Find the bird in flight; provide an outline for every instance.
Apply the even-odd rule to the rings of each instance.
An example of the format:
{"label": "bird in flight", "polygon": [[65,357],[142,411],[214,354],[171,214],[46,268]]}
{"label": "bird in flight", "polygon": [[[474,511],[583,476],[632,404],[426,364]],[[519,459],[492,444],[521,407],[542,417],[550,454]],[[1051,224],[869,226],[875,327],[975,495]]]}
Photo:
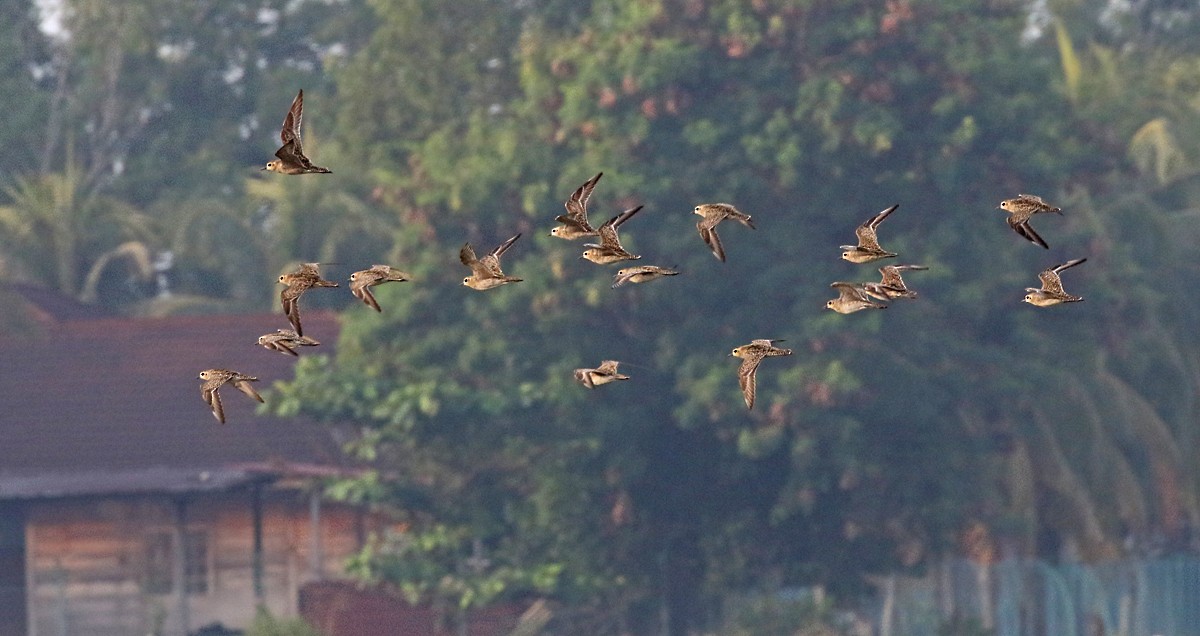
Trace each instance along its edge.
{"label": "bird in flight", "polygon": [[375,264],[371,268],[352,273],[349,279],[349,288],[353,295],[377,311],[382,311],[373,294],[370,290],[370,287],[389,282],[402,282],[412,280],[409,275],[388,265]]}
{"label": "bird in flight", "polygon": [[303,114],[303,91],[301,88],[288,111],[281,128],[280,137],[283,145],[274,153],[277,159],[269,161],[261,170],[290,175],[313,173],[332,173],[328,168],[316,166],[306,157],[303,151],[300,134]]}
{"label": "bird in flight", "polygon": [[518,233],[481,258],[477,258],[475,253],[470,243],[464,244],[460,251],[460,261],[471,269],[472,274],[463,279],[463,285],[479,291],[485,291],[509,283],[522,281],[522,279],[505,275],[500,266],[500,258],[522,234]]}
{"label": "bird in flight", "polygon": [[302,346],[317,346],[321,343],[309,336],[302,336],[289,329],[278,329],[274,332],[262,335],[257,340],[257,344],[267,349],[277,351],[286,355],[298,356],[296,348]]}
{"label": "bird in flight", "polygon": [[1078,302],[1084,300],[1081,296],[1077,296],[1066,293],[1063,288],[1060,273],[1065,270],[1085,262],[1087,258],[1079,258],[1066,262],[1045,270],[1039,274],[1039,279],[1042,285],[1041,289],[1035,288],[1025,288],[1028,293],[1022,301],[1041,307],[1051,306],[1063,303]]}
{"label": "bird in flight", "polygon": [[880,246],[877,236],[877,228],[888,216],[898,208],[898,203],[878,213],[860,225],[856,229],[857,245],[844,245],[840,246],[844,251],[840,258],[851,262],[860,264],[897,256],[897,254],[885,250]]}
{"label": "bird in flight", "polygon": [[612,288],[616,288],[628,283],[640,283],[664,277],[677,275],[681,272],[675,269],[649,265],[619,269],[614,278]]}
{"label": "bird in flight", "polygon": [[632,254],[623,248],[619,239],[617,228],[641,210],[645,206],[638,206],[624,211],[603,224],[597,231],[600,239],[600,244],[586,243],[582,258],[601,265],[626,260],[638,260],[642,256]]}
{"label": "bird in flight", "polygon": [[586,387],[591,389],[601,385],[620,380],[629,380],[629,376],[621,374],[617,371],[619,362],[615,360],[605,360],[595,369],[582,368],[574,370],[574,378]]}
{"label": "bird in flight", "polygon": [[1014,198],[1003,200],[998,207],[1009,214],[1007,222],[1018,234],[1031,242],[1044,248],[1049,249],[1048,245],[1033,229],[1029,222],[1032,216],[1039,213],[1053,213],[1062,215],[1062,209],[1048,204],[1040,197],[1035,195],[1021,194]]}
{"label": "bird in flight", "polygon": [[755,339],[748,344],[737,347],[732,350],[730,356],[741,358],[742,362],[738,371],[739,384],[741,388],[747,408],[752,409],[754,405],[756,396],[756,371],[761,362],[766,357],[783,356],[792,355],[792,350],[773,346],[777,342],[781,342],[785,340]]}
{"label": "bird in flight", "polygon": [[842,314],[848,314],[867,309],[886,309],[887,305],[876,302],[869,297],[862,284],[843,282],[834,282],[830,286],[838,290],[839,294],[838,298],[827,301],[826,307]]}
{"label": "bird in flight", "polygon": [[228,383],[232,384],[235,388],[261,403],[263,400],[250,383],[258,381],[257,377],[242,374],[234,371],[223,369],[209,369],[199,372],[199,379],[204,381],[201,386],[202,397],[209,406],[215,418],[221,423],[225,424],[225,417],[219,392],[219,388]]}
{"label": "bird in flight", "polygon": [[338,287],[337,283],[323,279],[319,272],[319,263],[302,263],[295,272],[285,273],[278,278],[279,283],[285,285],[280,295],[281,302],[284,312],[296,333],[302,337],[303,334],[298,303],[301,296],[308,290],[314,287]]}
{"label": "bird in flight", "polygon": [[928,267],[917,265],[886,265],[878,269],[882,276],[880,283],[863,283],[862,288],[867,295],[882,300],[891,300],[899,298],[917,298],[917,292],[908,289],[901,275],[902,271],[928,270]]}
{"label": "bird in flight", "polygon": [[549,235],[568,240],[597,235],[597,231],[590,224],[587,217],[587,204],[596,185],[603,173],[598,173],[574,191],[570,198],[565,202],[566,214],[560,215],[555,219],[560,225],[553,228]]}
{"label": "bird in flight", "polygon": [[733,205],[725,203],[700,204],[694,208],[694,213],[703,217],[696,225],[698,231],[701,237],[717,259],[725,263],[726,255],[716,228],[721,221],[728,219],[735,220],[751,229],[756,229],[750,216],[738,211]]}

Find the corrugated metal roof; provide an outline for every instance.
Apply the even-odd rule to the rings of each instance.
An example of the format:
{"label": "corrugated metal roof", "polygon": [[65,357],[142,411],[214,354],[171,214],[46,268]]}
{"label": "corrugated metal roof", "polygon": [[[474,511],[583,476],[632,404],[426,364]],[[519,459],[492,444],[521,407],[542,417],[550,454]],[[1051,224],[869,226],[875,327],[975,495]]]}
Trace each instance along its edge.
{"label": "corrugated metal roof", "polygon": [[[121,492],[175,492],[220,489],[274,467],[299,464],[337,468],[346,463],[330,427],[306,420],[286,420],[255,416],[255,403],[231,387],[221,390],[228,424],[217,424],[200,395],[198,372],[211,367],[231,368],[260,377],[259,388],[293,376],[294,358],[256,346],[257,336],[288,325],[282,314],[186,316],[164,318],[75,320],[59,323],[43,337],[0,341],[0,498],[38,497]],[[319,353],[330,353],[338,331],[336,315],[312,311],[305,315],[306,333],[322,341]]]}

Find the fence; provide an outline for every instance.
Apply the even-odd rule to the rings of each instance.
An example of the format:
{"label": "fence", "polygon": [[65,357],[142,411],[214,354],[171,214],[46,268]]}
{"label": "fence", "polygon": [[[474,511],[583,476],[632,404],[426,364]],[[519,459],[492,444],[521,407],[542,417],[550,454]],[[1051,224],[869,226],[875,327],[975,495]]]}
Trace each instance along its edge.
{"label": "fence", "polygon": [[877,618],[877,636],[930,636],[949,624],[976,625],[976,630],[944,631],[940,633],[989,633],[995,636],[1200,636],[1200,560],[1192,556],[1149,561],[1124,561],[1093,565],[1051,565],[1041,561],[1008,560],[987,566],[964,560],[947,561],[923,578],[891,577],[885,581],[878,603],[870,610]]}

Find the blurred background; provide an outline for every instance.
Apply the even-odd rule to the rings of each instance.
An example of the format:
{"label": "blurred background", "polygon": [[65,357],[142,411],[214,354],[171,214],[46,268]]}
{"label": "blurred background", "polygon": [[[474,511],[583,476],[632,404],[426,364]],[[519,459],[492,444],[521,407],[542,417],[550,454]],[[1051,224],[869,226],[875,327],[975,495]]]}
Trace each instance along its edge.
{"label": "blurred background", "polygon": [[[1200,410],[1200,301],[1189,298],[1200,279],[1200,5],[1179,0],[86,0],[0,0],[0,355],[66,340],[91,314],[111,325],[175,324],[140,370],[184,386],[178,397],[141,393],[125,374],[72,367],[98,337],[146,347],[137,327],[79,336],[44,384],[22,382],[22,371],[52,361],[38,353],[3,375],[15,393],[45,396],[59,378],[81,372],[96,394],[114,390],[188,420],[140,421],[137,407],[96,426],[196,427],[209,441],[238,427],[287,436],[290,421],[334,431],[348,471],[274,471],[320,501],[368,516],[351,547],[311,578],[352,578],[435,612],[445,633],[489,633],[471,615],[516,607],[505,628],[528,634],[1200,634],[1200,483],[1196,423]],[[70,564],[27,543],[43,490],[14,496],[0,544],[11,546],[12,634],[191,633],[203,623],[193,598],[219,592],[220,576],[182,587],[192,553],[182,513],[161,517],[176,529],[135,549],[125,623],[104,632],[72,598],[87,587],[46,583],[38,564]],[[156,363],[210,346],[168,334],[216,334],[224,321],[277,314],[279,273],[308,260],[334,281],[378,262],[410,272],[415,280],[377,288],[378,315],[341,290],[306,294],[303,310],[326,316],[325,347],[291,362],[251,347],[241,372],[270,357],[262,412],[218,428],[195,394],[194,370]],[[601,171],[589,210],[595,226],[634,204],[647,207],[622,228],[622,242],[646,264],[679,267],[678,277],[610,290],[615,269],[578,260],[583,246],[547,235],[570,192]],[[878,231],[883,246],[930,270],[906,276],[919,298],[847,317],[824,310],[833,280],[876,281],[876,267],[839,260],[857,225],[894,202],[901,206]],[[335,174],[288,177],[258,171],[278,146],[278,125],[299,88],[305,89],[304,146],[309,157]],[[521,232],[502,264],[523,282],[481,294],[462,287],[461,244],[484,251]],[[796,353],[762,363],[754,411],[744,409],[730,350],[755,338],[782,338]],[[720,200],[753,216],[758,229],[721,225],[728,263],[715,261],[696,233],[693,206]],[[1020,302],[1043,268],[1084,256],[1063,279],[1086,302],[1040,310]],[[1000,200],[1037,193],[1065,212],[1032,220],[1050,250],[1027,243],[1006,226]],[[588,391],[573,383],[571,371],[613,358],[633,380]],[[301,613],[326,634],[358,633],[297,602],[294,588],[269,607],[283,619]],[[88,422],[37,442],[72,449]],[[46,320],[47,298],[78,308],[72,320]],[[7,437],[41,424],[0,418]],[[301,526],[319,505],[298,494]],[[73,407],[51,403],[37,417],[48,420]],[[145,609],[146,595],[164,599],[159,614]]]}

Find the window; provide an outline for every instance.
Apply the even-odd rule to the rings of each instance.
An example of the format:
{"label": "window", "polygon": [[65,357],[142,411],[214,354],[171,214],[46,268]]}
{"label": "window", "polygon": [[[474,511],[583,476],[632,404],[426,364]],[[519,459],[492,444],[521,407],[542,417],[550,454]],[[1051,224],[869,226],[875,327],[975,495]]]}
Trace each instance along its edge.
{"label": "window", "polygon": [[[145,592],[151,594],[168,594],[174,592],[173,579],[173,567],[175,556],[174,531],[154,531],[146,535],[146,569],[144,583]],[[198,530],[189,530],[184,533],[184,550],[185,556],[184,579],[187,592],[193,594],[208,593],[209,550],[206,532]]]}

